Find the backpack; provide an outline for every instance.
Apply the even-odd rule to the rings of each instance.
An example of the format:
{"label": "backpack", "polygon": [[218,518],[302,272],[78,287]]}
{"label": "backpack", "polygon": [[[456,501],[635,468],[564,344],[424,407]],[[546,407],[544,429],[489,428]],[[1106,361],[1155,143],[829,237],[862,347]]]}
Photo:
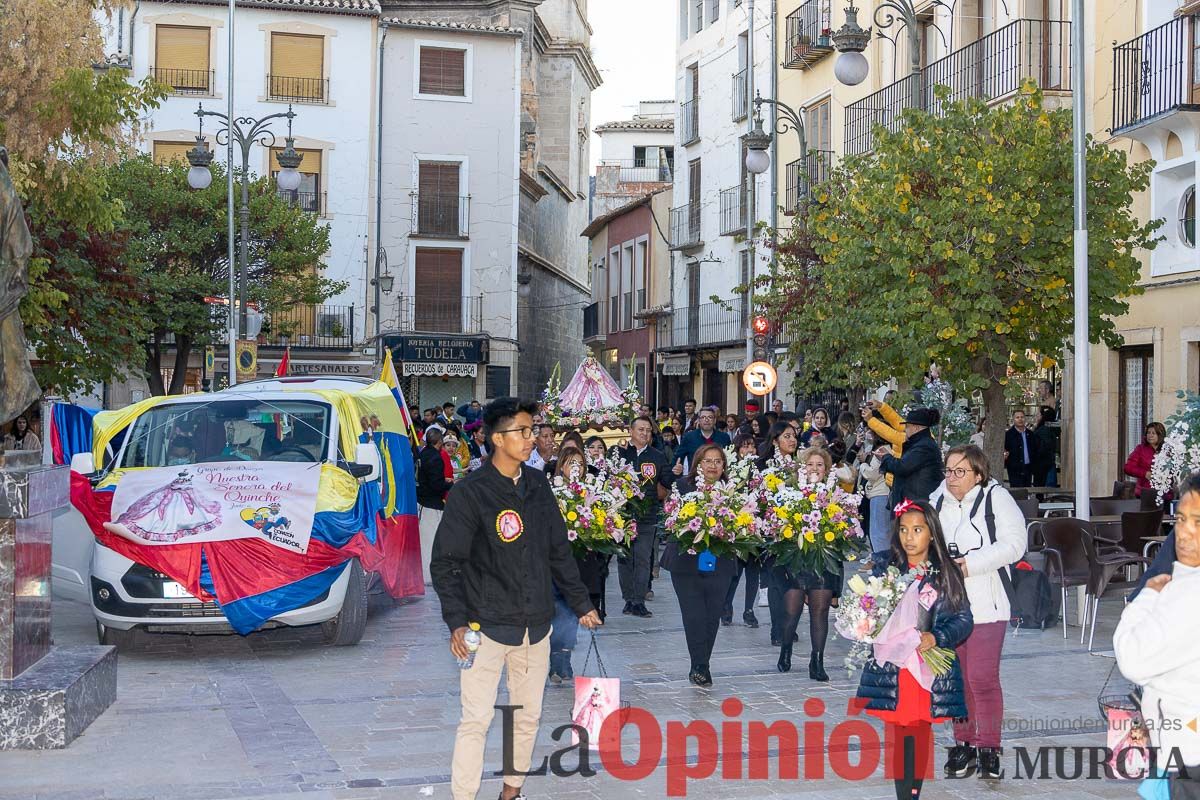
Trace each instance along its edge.
{"label": "backpack", "polygon": [[1015,568],[1011,578],[1013,589],[1010,599],[1012,617],[1010,624],[1017,628],[1039,628],[1043,630],[1056,622],[1059,615],[1058,603],[1061,598],[1053,591],[1046,573],[1040,570]]}
{"label": "backpack", "polygon": [[[1045,628],[1057,620],[1058,613],[1049,581],[1044,572],[1020,567],[1024,554],[1014,564],[1002,567],[998,571],[1003,586],[1010,603],[1010,624],[1016,628]],[[985,520],[991,545],[997,544],[996,525],[992,496],[994,487],[978,495],[969,516],[974,517],[981,503],[985,503]],[[936,509],[940,512],[944,496],[938,498]]]}

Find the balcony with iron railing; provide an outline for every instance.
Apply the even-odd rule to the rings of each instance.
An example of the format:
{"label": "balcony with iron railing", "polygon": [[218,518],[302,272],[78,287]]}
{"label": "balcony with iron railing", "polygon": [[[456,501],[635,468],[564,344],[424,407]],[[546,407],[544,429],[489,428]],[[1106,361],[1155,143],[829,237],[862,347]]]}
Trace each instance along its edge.
{"label": "balcony with iron railing", "polygon": [[605,301],[598,301],[585,306],[583,310],[583,337],[585,343],[603,343],[605,336],[605,332],[603,324],[606,305]]}
{"label": "balcony with iron railing", "polygon": [[745,315],[741,297],[719,303],[714,302],[676,308],[670,313],[659,318],[657,336],[657,349],[683,349],[726,345],[744,341],[745,333]]}
{"label": "balcony with iron railing", "polygon": [[1188,15],[1176,18],[1114,48],[1113,111],[1112,133],[1120,135],[1153,123],[1179,111],[1200,111],[1200,68],[1194,64],[1195,54],[1192,44],[1200,33],[1197,28],[1197,15]]}
{"label": "balcony with iron railing", "polygon": [[215,70],[186,69],[150,67],[149,72],[155,81],[168,87],[172,95],[212,96],[215,84]]}
{"label": "balcony with iron railing", "polygon": [[747,118],[750,101],[747,94],[747,86],[748,68],[743,68],[742,70],[732,75],[731,97],[732,103],[732,117],[735,122]]}
{"label": "balcony with iron railing", "polygon": [[[808,156],[808,186],[810,193],[813,187],[828,180],[832,167],[834,156],[834,152],[830,150],[810,150]],[[801,162],[799,158],[786,165],[785,205],[784,214],[794,214],[798,208],[801,191]]]}
{"label": "balcony with iron railing", "polygon": [[278,195],[290,204],[298,207],[302,210],[323,217],[327,215],[327,192],[313,192],[278,190]]}
{"label": "balcony with iron railing", "polygon": [[399,315],[397,321],[397,329],[402,332],[438,334],[479,334],[483,332],[482,319],[482,295],[467,296],[427,294],[422,293],[415,295],[400,295],[399,300]]}
{"label": "balcony with iron railing", "polygon": [[455,238],[467,239],[469,233],[470,211],[470,196],[460,196],[453,194],[422,192],[413,192],[412,196],[412,237]]}
{"label": "balcony with iron railing", "polygon": [[681,143],[685,146],[693,144],[699,140],[699,98],[680,103],[680,129]]}
{"label": "balcony with iron railing", "polygon": [[747,230],[746,199],[746,188],[742,186],[736,186],[720,191],[720,231],[722,236],[731,235],[744,235]]}
{"label": "balcony with iron railing", "polygon": [[701,238],[700,211],[700,205],[696,203],[691,203],[671,209],[670,214],[671,249],[675,250],[699,247],[704,244]]}
{"label": "balcony with iron railing", "polygon": [[845,111],[845,154],[869,153],[874,147],[874,129],[877,124],[892,132],[899,129],[903,110],[918,108],[934,114],[941,113],[942,103],[935,95],[934,87],[946,86],[950,93],[944,102],[954,102],[974,98],[1000,102],[1014,95],[1026,79],[1032,79],[1042,90],[1069,93],[1071,80],[1070,21],[1020,19],[928,65],[919,73],[914,73],[847,107]]}
{"label": "balcony with iron railing", "polygon": [[295,348],[322,349],[351,349],[354,344],[355,306],[321,305],[300,305],[289,308],[275,310],[267,309],[264,315],[264,323],[259,342],[266,346],[289,346]]}
{"label": "balcony with iron railing", "polygon": [[324,78],[312,78],[287,76],[268,74],[266,78],[267,86],[267,99],[292,102],[311,103],[329,103],[329,80]]}
{"label": "balcony with iron railing", "polygon": [[831,0],[807,0],[785,18],[786,34],[784,61],[783,66],[787,68],[807,69],[835,50],[831,39],[832,27],[830,8]]}
{"label": "balcony with iron railing", "polygon": [[598,177],[609,171],[617,172],[617,183],[671,183],[673,179],[673,162],[667,158],[647,157],[638,159],[602,159],[597,168]]}

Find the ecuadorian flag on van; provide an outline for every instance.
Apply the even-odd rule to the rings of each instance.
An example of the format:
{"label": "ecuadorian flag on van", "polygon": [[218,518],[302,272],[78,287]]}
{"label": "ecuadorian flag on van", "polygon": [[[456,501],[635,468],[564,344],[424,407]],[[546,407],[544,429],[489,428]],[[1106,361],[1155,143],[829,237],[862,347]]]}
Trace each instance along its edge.
{"label": "ecuadorian flag on van", "polygon": [[[320,601],[349,567],[351,559],[357,558],[365,572],[377,575],[384,588],[395,598],[425,594],[421,562],[410,417],[389,355],[384,367],[384,378],[356,392],[296,389],[320,396],[335,408],[339,422],[339,450],[352,454],[359,443],[374,443],[381,453],[381,479],[363,483],[335,463],[322,463],[316,511],[307,552],[293,552],[258,538],[166,545],[145,545],[114,534],[103,525],[110,521],[112,500],[117,477],[111,477],[94,489],[85,476],[72,473],[72,500],[101,544],[174,579],[200,600],[216,600],[234,630],[245,635],[257,629],[273,617]],[[127,427],[137,415],[128,414],[121,427]],[[117,432],[106,430],[106,440]]]}

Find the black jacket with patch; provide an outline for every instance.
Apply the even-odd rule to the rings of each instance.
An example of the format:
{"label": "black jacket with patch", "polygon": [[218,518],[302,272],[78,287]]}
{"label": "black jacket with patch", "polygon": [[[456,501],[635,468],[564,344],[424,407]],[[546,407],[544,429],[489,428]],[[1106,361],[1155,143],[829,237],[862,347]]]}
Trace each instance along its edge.
{"label": "black jacket with patch", "polygon": [[441,601],[443,618],[451,631],[476,621],[488,637],[507,645],[520,644],[527,630],[531,644],[547,634],[555,611],[553,588],[556,584],[572,610],[581,617],[593,609],[568,542],[566,527],[547,478],[542,472],[521,464],[520,487],[488,462],[453,487],[434,541],[430,569],[433,586]]}

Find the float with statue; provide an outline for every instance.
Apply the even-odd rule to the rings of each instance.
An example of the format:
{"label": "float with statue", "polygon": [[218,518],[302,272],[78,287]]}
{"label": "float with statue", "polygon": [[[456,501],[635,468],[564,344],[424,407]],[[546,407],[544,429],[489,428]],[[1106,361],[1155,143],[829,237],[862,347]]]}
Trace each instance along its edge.
{"label": "float with statue", "polygon": [[628,427],[638,415],[641,399],[632,368],[626,387],[622,389],[594,357],[588,356],[579,366],[565,389],[561,387],[561,365],[556,364],[541,398],[545,420],[560,432],[576,430],[583,434],[590,432],[600,436],[609,447],[627,438]]}

